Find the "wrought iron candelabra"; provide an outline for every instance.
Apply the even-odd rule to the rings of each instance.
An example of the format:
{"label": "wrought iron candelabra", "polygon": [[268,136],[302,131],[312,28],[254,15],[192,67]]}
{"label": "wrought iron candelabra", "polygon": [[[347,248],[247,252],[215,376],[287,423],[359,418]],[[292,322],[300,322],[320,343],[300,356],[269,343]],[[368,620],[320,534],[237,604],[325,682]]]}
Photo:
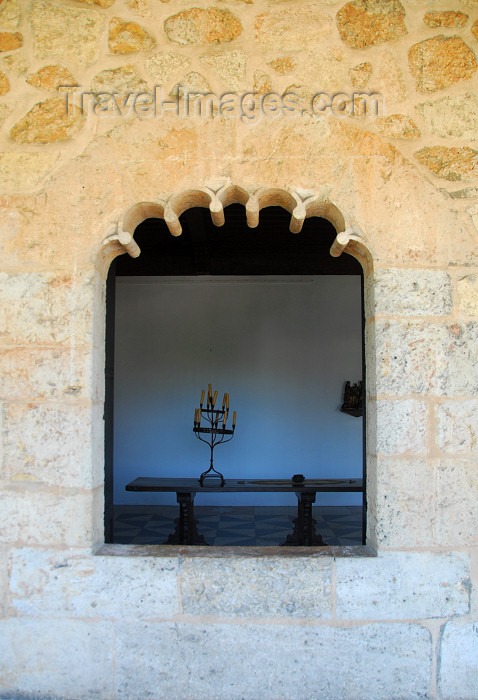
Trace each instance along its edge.
{"label": "wrought iron candelabra", "polygon": [[[217,390],[213,394],[211,385],[209,383],[206,407],[203,408],[205,396],[205,390],[202,390],[200,403],[200,407],[195,409],[193,430],[197,438],[210,446],[210,465],[208,469],[200,475],[199,482],[202,487],[206,479],[220,479],[220,485],[224,487],[225,481],[223,474],[217,471],[213,465],[214,449],[216,445],[230,441],[234,435],[236,420],[236,411],[233,412],[232,425],[231,429],[226,427],[229,414],[229,394],[225,393],[224,395],[221,409],[216,408],[217,396]],[[204,420],[205,426],[201,425]]]}

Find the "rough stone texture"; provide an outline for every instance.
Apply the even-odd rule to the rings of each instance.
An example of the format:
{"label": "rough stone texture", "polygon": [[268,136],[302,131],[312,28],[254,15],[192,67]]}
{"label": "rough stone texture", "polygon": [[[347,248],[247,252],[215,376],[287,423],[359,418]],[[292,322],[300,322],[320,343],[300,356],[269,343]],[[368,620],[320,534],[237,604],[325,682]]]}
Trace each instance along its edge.
{"label": "rough stone texture", "polygon": [[182,99],[186,93],[198,93],[205,94],[210,92],[211,88],[206,78],[201,74],[192,70],[184,76],[179,83],[174,86],[170,93],[171,98],[178,96]]}
{"label": "rough stone texture", "polygon": [[287,74],[292,72],[296,69],[297,65],[295,58],[288,56],[282,56],[284,57],[279,57],[267,63],[272,67],[277,73],[282,74]]}
{"label": "rough stone texture", "polygon": [[371,46],[382,44],[407,34],[407,29],[404,22],[405,12],[403,5],[397,0],[353,0],[342,7],[338,12],[336,18],[338,30],[344,43],[353,48],[362,49]]}
{"label": "rough stone texture", "polygon": [[257,15],[254,26],[254,36],[259,46],[266,50],[295,51],[299,49],[312,48],[316,49],[320,42],[328,37],[332,28],[332,21],[330,15],[324,12],[322,6],[317,4],[310,4],[299,7],[280,9]]}
{"label": "rough stone texture", "polygon": [[476,690],[478,686],[478,637],[477,632],[478,624],[477,620],[452,620],[445,624],[441,638],[441,646],[439,676],[438,684],[440,695],[444,700],[454,700],[458,697],[462,700],[474,700],[476,696]]}
{"label": "rough stone texture", "polygon": [[78,83],[70,71],[66,68],[60,65],[49,65],[40,69],[34,73],[29,74],[26,79],[26,82],[35,87],[42,89],[56,92],[60,86],[77,86]]}
{"label": "rough stone texture", "polygon": [[455,28],[460,28],[464,26],[470,17],[462,12],[449,10],[447,11],[430,11],[426,13],[423,20],[426,25],[434,28],[438,27]]}
{"label": "rough stone texture", "polygon": [[476,21],[475,21],[471,28],[471,31],[474,37],[478,40],[478,20]]}
{"label": "rough stone texture", "polygon": [[41,59],[61,55],[65,62],[84,67],[95,61],[98,56],[98,41],[104,25],[104,19],[98,10],[91,8],[86,9],[53,4],[44,0],[37,0],[32,4],[31,15],[31,22],[33,31],[35,55]]}
{"label": "rough stone texture", "polygon": [[4,0],[0,5],[0,23],[4,28],[11,29],[16,29],[21,21],[21,9],[18,0]]}
{"label": "rough stone texture", "polygon": [[10,584],[11,604],[18,614],[36,617],[62,616],[66,615],[85,618],[95,617],[100,610],[103,618],[170,618],[178,613],[177,577],[178,573],[177,557],[154,557],[134,558],[134,578],[131,574],[131,565],[129,557],[89,556],[82,552],[36,551],[32,549],[19,549],[10,557]]}
{"label": "rough stone texture", "polygon": [[478,140],[478,97],[475,93],[469,92],[464,95],[453,97],[445,97],[434,102],[428,102],[416,105],[417,111],[422,115],[429,130],[434,134],[447,138],[465,138],[469,140]]}
{"label": "rough stone texture", "polygon": [[127,21],[117,17],[111,19],[109,26],[108,43],[110,52],[114,54],[128,54],[140,51],[147,51],[155,46],[156,40],[150,33],[135,22]]}
{"label": "rough stone texture", "polygon": [[101,514],[103,510],[104,496],[102,486],[91,492],[73,488],[66,489],[58,487],[52,491],[40,484],[25,482],[11,484],[10,488],[4,488],[0,493],[0,541],[13,545],[32,547],[38,546],[65,547],[85,547],[94,546],[103,539],[103,527]]}
{"label": "rough stone texture", "polygon": [[63,96],[53,97],[37,104],[20,120],[10,129],[10,135],[13,140],[19,143],[35,143],[44,144],[67,139],[75,134],[83,127],[85,118],[78,106],[70,109],[67,114],[65,96]]}
{"label": "rough stone texture", "polygon": [[445,386],[445,393],[450,396],[473,396],[478,394],[478,324],[474,322],[466,323],[452,323],[447,325],[444,349],[448,363],[448,369]]}
{"label": "rough stone texture", "polygon": [[201,64],[211,70],[218,75],[221,80],[221,87],[227,90],[234,91],[238,91],[245,88],[246,68],[247,62],[246,55],[241,51],[226,51],[220,54],[207,54],[201,58]]}
{"label": "rough stone texture", "polygon": [[437,428],[437,445],[444,453],[476,453],[478,450],[478,402],[473,399],[466,401],[449,401],[438,405],[435,410],[436,414]]}
{"label": "rough stone texture", "polygon": [[460,312],[466,315],[478,315],[478,276],[475,274],[471,275],[466,275],[457,281],[457,288],[459,296],[458,308]]}
{"label": "rough stone texture", "polygon": [[4,73],[0,72],[0,96],[2,96],[8,93],[10,89],[10,83],[7,76]]}
{"label": "rough stone texture", "polygon": [[181,595],[183,611],[189,616],[212,615],[222,618],[299,618],[330,619],[332,615],[331,582],[332,574],[332,563],[330,559],[311,560],[274,558],[257,558],[240,560],[234,559],[203,559],[191,558],[183,560],[181,578]]}
{"label": "rough stone texture", "polygon": [[[0,621],[0,657],[2,664],[0,675],[0,693],[5,697],[33,696],[50,697],[72,697],[84,700],[95,696],[107,697],[112,695],[111,678],[113,671],[113,626],[111,622],[58,619],[50,619],[46,625],[44,619],[13,618]],[[11,669],[19,669],[15,674]]]}
{"label": "rough stone texture", "polygon": [[[54,151],[50,151],[46,153],[9,151],[9,152],[0,153],[0,192],[2,193],[27,190],[36,186],[51,170],[57,162],[59,157],[58,153]],[[5,309],[0,312],[0,318],[7,310]]]}
{"label": "rough stone texture", "polygon": [[386,105],[390,104],[403,102],[407,96],[407,90],[402,71],[396,58],[391,52],[384,52],[381,56],[378,64],[378,68],[374,73],[373,83],[369,89],[378,92],[383,96]]}
{"label": "rough stone texture", "polygon": [[168,18],[164,24],[165,32],[170,40],[183,45],[192,44],[206,45],[223,43],[231,41],[239,36],[242,32],[242,26],[240,21],[230,10],[210,7],[205,9],[195,8],[184,10]]}
{"label": "rough stone texture", "polygon": [[141,17],[148,18],[152,17],[152,11],[151,0],[126,0],[126,3],[131,12]]}
{"label": "rough stone texture", "polygon": [[15,50],[23,46],[23,35],[19,32],[0,32],[0,52],[5,52]]}
{"label": "rough stone texture", "polygon": [[343,92],[344,88],[349,82],[348,62],[345,52],[341,46],[335,47],[328,51],[316,51],[302,71],[301,75],[307,86],[310,86],[312,96],[319,91],[326,91],[332,94],[339,92]]}
{"label": "rough stone texture", "polygon": [[411,316],[446,315],[450,313],[452,306],[452,294],[450,278],[448,273],[442,270],[393,268],[383,269],[377,268],[374,273],[373,280],[373,293],[367,306],[366,313],[367,317],[379,314],[391,314]]}
{"label": "rough stone texture", "polygon": [[372,64],[368,62],[363,63],[359,64],[349,70],[351,80],[353,87],[357,88],[362,89],[366,86],[371,76],[372,72]]}
{"label": "rough stone texture", "polygon": [[409,116],[401,114],[394,114],[377,120],[377,127],[379,131],[383,136],[391,138],[408,139],[419,138],[421,134],[417,126]]}
{"label": "rough stone texture", "polygon": [[461,181],[473,176],[478,169],[478,152],[467,146],[463,147],[432,146],[434,147],[425,147],[415,153],[415,157],[432,172],[439,177],[451,181]]}
{"label": "rough stone texture", "polygon": [[126,65],[119,68],[103,70],[94,76],[91,85],[91,90],[96,93],[117,93],[123,96],[129,93],[140,93],[148,90],[148,85],[138,73],[136,69],[133,65]]}
{"label": "rough stone texture", "polygon": [[[371,624],[347,629],[320,627],[282,626],[203,624],[198,625],[137,623],[115,625],[117,697],[142,700],[153,686],[157,696],[179,700],[186,697],[193,697],[198,700],[229,698],[249,700],[306,697],[340,698],[350,700],[361,697],[388,700],[390,687],[396,697],[417,698],[427,693],[431,668],[432,644],[428,630],[416,624]],[[183,675],[176,674],[179,667],[185,668]],[[234,663],[231,663],[231,649],[234,649]],[[168,658],[167,664],[160,660]]]}
{"label": "rough stone texture", "polygon": [[186,66],[191,62],[191,58],[170,52],[160,52],[148,57],[145,63],[146,68],[150,75],[156,80],[158,85],[163,85],[175,74]]}
{"label": "rough stone texture", "polygon": [[115,1],[116,0],[78,0],[81,2],[98,6],[102,8],[107,8],[111,6]]}
{"label": "rough stone texture", "polygon": [[370,442],[371,446],[376,445],[376,454],[391,455],[418,455],[427,453],[427,434],[428,422],[427,407],[425,402],[413,399],[387,400],[383,399],[377,401],[369,400],[368,405],[368,414]]}
{"label": "rough stone texture", "polygon": [[439,460],[436,469],[436,480],[438,496],[436,502],[436,538],[438,543],[449,548],[456,547],[476,546],[478,541],[476,526],[478,519],[478,485],[476,477],[476,456],[471,460],[459,459],[455,456]]}
{"label": "rough stone texture", "polygon": [[[470,564],[467,555],[399,552],[390,552],[382,554],[371,560],[366,572],[360,560],[339,557],[336,562],[336,597],[337,615],[339,619],[415,619],[438,618],[467,614],[469,607],[469,576]],[[388,605],[381,605],[384,595]]]}
{"label": "rough stone texture", "polygon": [[5,68],[13,73],[17,76],[22,76],[27,72],[28,68],[28,63],[18,52],[13,54],[9,54],[1,58],[2,63]]}
{"label": "rough stone texture", "polygon": [[266,94],[272,90],[272,82],[270,77],[268,74],[261,71],[255,71],[253,78],[253,91],[260,94]]}
{"label": "rough stone texture", "polygon": [[416,89],[422,93],[435,92],[460,81],[470,79],[478,68],[478,64],[474,53],[459,36],[451,36],[439,35],[413,45],[408,52],[408,58],[411,73],[416,80]]}

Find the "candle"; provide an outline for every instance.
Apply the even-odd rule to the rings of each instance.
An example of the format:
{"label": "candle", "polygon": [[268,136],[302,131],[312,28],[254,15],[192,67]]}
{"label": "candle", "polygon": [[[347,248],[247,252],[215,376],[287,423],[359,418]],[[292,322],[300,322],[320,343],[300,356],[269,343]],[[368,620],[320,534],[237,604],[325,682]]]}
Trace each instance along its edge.
{"label": "candle", "polygon": [[227,417],[227,412],[224,412],[223,421],[223,429],[225,428]]}
{"label": "candle", "polygon": [[208,408],[209,406],[212,401],[212,385],[210,384],[208,384],[208,395],[207,404]]}
{"label": "candle", "polygon": [[218,391],[215,391],[214,396],[212,402],[212,406],[214,409],[215,404],[217,399]]}
{"label": "candle", "polygon": [[233,421],[232,426],[233,430],[235,428],[236,420],[236,411],[234,411],[233,414]]}
{"label": "candle", "polygon": [[225,394],[226,400],[226,409],[229,410],[229,394],[227,393]]}
{"label": "candle", "polygon": [[201,394],[200,407],[202,408],[204,400],[205,394],[205,390],[203,389]]}
{"label": "candle", "polygon": [[222,406],[222,410],[224,410],[226,402],[226,394],[224,394],[223,399]]}

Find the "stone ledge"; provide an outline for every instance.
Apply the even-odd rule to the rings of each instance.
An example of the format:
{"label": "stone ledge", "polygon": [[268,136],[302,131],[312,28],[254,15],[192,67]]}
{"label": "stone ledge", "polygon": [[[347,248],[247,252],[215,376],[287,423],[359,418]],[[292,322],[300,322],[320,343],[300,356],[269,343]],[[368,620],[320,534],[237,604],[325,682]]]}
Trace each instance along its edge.
{"label": "stone ledge", "polygon": [[230,547],[219,546],[205,547],[200,546],[140,545],[102,544],[95,552],[95,556],[144,557],[167,557],[176,556],[184,558],[203,558],[207,559],[226,558],[267,558],[271,557],[292,558],[315,558],[328,557],[341,558],[345,557],[362,558],[377,557],[375,550],[368,546],[318,547]]}

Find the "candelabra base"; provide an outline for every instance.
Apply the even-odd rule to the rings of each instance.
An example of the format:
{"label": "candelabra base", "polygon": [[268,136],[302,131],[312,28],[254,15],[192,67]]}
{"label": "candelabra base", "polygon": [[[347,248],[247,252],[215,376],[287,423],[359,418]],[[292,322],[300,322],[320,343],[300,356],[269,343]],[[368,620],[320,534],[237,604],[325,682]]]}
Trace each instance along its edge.
{"label": "candelabra base", "polygon": [[219,482],[221,487],[223,487],[225,483],[225,479],[224,479],[223,475],[211,466],[209,469],[201,474],[199,480],[200,486],[204,486],[205,480],[210,480],[214,483],[212,484],[216,486],[216,482]]}

